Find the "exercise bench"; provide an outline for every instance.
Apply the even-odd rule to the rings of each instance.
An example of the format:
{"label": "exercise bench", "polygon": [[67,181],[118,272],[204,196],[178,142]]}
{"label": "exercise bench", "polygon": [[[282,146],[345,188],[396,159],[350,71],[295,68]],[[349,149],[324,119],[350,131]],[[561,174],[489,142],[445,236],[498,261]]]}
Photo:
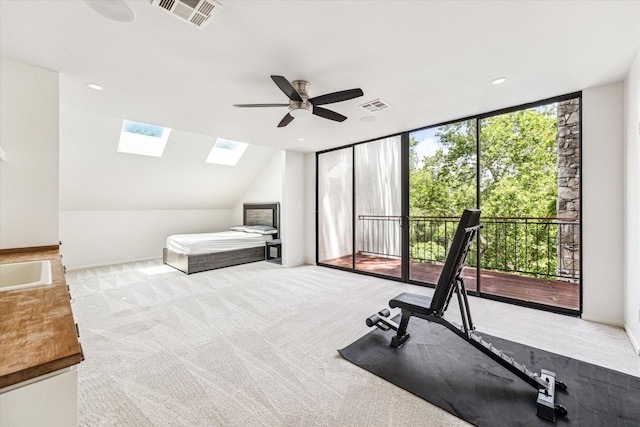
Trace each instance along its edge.
{"label": "exercise bench", "polygon": [[[538,374],[531,371],[475,333],[475,328],[472,321],[466,290],[462,276],[462,271],[474,237],[480,228],[480,209],[466,209],[463,213],[455,234],[436,287],[432,297],[410,293],[402,293],[389,301],[390,308],[398,308],[402,311],[399,325],[391,320],[389,309],[384,309],[366,319],[366,325],[386,331],[393,329],[396,333],[391,340],[391,347],[399,348],[411,337],[407,330],[410,319],[416,317],[440,324],[444,326],[495,361],[538,390],[536,405],[536,414],[542,418],[554,422],[556,418],[566,416],[568,411],[561,405],[555,403],[556,389],[564,391],[568,388],[562,381],[556,380],[555,373],[544,369]],[[443,318],[454,292],[456,294],[463,325],[458,325]]]}

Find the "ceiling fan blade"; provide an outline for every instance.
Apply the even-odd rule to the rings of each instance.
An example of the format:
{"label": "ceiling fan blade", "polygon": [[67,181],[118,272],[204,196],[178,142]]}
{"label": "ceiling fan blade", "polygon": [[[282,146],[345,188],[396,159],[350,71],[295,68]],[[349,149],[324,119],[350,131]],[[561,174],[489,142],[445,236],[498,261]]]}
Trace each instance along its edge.
{"label": "ceiling fan blade", "polygon": [[287,97],[292,100],[299,102],[304,102],[300,95],[289,81],[283,76],[271,75],[271,77],[274,82]]}
{"label": "ceiling fan blade", "polygon": [[314,105],[313,110],[313,114],[327,119],[342,122],[348,118],[336,112],[320,107],[315,107]]}
{"label": "ceiling fan blade", "polygon": [[288,113],[287,113],[280,122],[277,127],[284,127],[288,125],[291,121],[295,118]]}
{"label": "ceiling fan blade", "polygon": [[321,105],[339,102],[363,96],[363,91],[359,88],[353,89],[335,92],[311,98],[308,100],[314,105]]}
{"label": "ceiling fan blade", "polygon": [[285,104],[233,104],[234,107],[244,108],[261,107],[287,107],[290,105],[287,103]]}

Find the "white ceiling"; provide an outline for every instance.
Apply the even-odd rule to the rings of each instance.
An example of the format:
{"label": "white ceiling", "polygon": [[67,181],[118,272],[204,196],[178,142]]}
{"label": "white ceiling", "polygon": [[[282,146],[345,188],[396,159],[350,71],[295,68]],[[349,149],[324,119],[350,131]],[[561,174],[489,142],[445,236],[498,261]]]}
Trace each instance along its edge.
{"label": "white ceiling", "polygon": [[[219,1],[224,5],[206,28],[198,30],[152,6],[149,0],[125,0],[137,16],[133,23],[120,23],[104,18],[81,1],[0,0],[0,54],[7,58],[60,72],[66,82],[61,97],[62,106],[95,115],[136,120],[203,135],[233,139],[267,147],[308,152],[384,136],[450,120],[622,80],[640,48],[640,2],[636,1],[283,1]],[[311,96],[358,87],[365,91],[362,98],[325,106],[349,117],[343,124],[313,116],[294,120],[287,128],[276,128],[287,108],[235,109],[233,103],[286,103],[285,96],[268,77],[273,74],[311,81]],[[372,115],[358,106],[380,97],[393,107]],[[504,75],[509,80],[501,86],[492,86],[489,81]],[[93,91],[85,85],[91,81],[105,86],[102,92]],[[378,118],[373,123],[359,120],[368,114]]]}

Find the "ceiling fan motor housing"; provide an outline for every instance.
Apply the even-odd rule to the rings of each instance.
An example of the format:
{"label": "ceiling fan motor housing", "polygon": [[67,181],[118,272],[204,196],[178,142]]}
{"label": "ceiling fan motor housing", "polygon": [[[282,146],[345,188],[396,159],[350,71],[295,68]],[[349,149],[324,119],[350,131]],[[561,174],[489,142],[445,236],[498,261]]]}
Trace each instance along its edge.
{"label": "ceiling fan motor housing", "polygon": [[322,105],[345,101],[359,97],[363,95],[362,89],[358,88],[329,93],[311,98],[309,98],[309,82],[304,80],[296,80],[291,82],[283,76],[277,75],[271,75],[271,79],[286,96],[289,100],[288,104],[282,103],[258,104],[234,104],[235,107],[288,107],[288,112],[278,124],[279,128],[285,127],[297,117],[305,117],[312,114],[326,119],[338,122],[343,122],[348,117],[331,110],[320,106]]}
{"label": "ceiling fan motor housing", "polygon": [[292,85],[298,93],[303,100],[302,102],[290,100],[290,109],[289,114],[295,118],[306,117],[312,114],[312,110],[313,106],[308,100],[309,96],[309,82],[302,80],[296,80],[291,83]]}

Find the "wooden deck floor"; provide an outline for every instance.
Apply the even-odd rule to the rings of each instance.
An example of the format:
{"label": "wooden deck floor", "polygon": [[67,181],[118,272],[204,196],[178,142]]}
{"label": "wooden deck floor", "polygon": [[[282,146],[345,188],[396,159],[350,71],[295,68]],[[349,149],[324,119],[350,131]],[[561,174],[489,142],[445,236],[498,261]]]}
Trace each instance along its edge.
{"label": "wooden deck floor", "polygon": [[[481,289],[482,293],[572,310],[579,310],[580,288],[578,284],[560,281],[533,278],[507,273],[485,270],[481,270]],[[370,255],[356,254],[356,270],[375,273],[400,278],[401,274],[401,260]],[[436,285],[443,265],[422,263],[410,263],[410,280]],[[477,291],[476,269],[466,267],[463,271],[463,276],[467,290],[472,291]],[[321,261],[321,263],[349,268],[352,268],[352,256],[349,255],[334,259]]]}

